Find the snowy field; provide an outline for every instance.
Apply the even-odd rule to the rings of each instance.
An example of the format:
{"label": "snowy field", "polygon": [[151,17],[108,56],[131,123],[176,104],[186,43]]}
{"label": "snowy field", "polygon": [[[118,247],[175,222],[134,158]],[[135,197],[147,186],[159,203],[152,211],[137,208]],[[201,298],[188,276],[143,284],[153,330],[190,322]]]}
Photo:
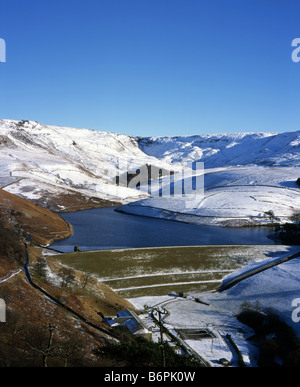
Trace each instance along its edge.
{"label": "snowy field", "polygon": [[299,167],[280,167],[243,166],[239,167],[230,167],[221,169],[204,171],[204,195],[198,195],[192,192],[185,197],[177,196],[147,198],[122,207],[121,210],[128,213],[159,217],[201,224],[218,225],[222,226],[261,225],[276,221],[281,222],[287,222],[294,215],[300,213],[300,187],[295,183],[299,172]]}
{"label": "snowy field", "polygon": [[[247,340],[253,333],[252,329],[239,322],[236,317],[246,303],[256,309],[266,312],[270,309],[280,316],[283,320],[293,328],[300,339],[300,295],[299,286],[300,266],[299,257],[291,260],[260,272],[239,282],[230,288],[221,292],[188,292],[185,298],[168,295],[160,297],[144,297],[130,298],[129,301],[139,309],[144,311],[145,305],[151,307],[159,307],[162,311],[167,312],[163,320],[164,326],[176,336],[188,329],[196,332],[200,330],[210,333],[211,337],[184,340],[185,344],[196,353],[208,361],[211,366],[220,366],[218,362],[221,358],[226,358],[234,367],[238,365],[236,355],[228,342],[227,335],[230,335],[242,354],[245,364],[252,367],[257,367],[257,349]],[[252,263],[225,277],[224,281],[234,278],[254,267],[258,267],[275,259],[269,258],[266,260]],[[295,246],[288,251],[282,252],[281,257],[300,252],[300,246]],[[147,313],[139,316],[147,322]]]}
{"label": "snowy field", "polygon": [[[179,163],[186,166],[192,161],[199,161],[204,163],[204,180],[203,184],[204,192],[197,195],[197,191],[192,191],[185,177],[185,181],[190,191],[185,191],[186,197],[177,196],[148,198],[137,202],[130,203],[121,209],[125,212],[205,224],[228,226],[253,225],[262,225],[273,221],[286,222],[295,214],[299,214],[300,208],[300,189],[296,182],[299,174],[300,156],[299,148],[300,144],[300,131],[279,134],[273,133],[261,133],[227,134],[200,136],[164,137],[145,138],[139,140],[140,148],[147,154],[175,165]],[[162,185],[165,191],[172,193],[170,179],[162,178]],[[174,184],[181,184],[180,173]],[[201,186],[197,188],[201,191]]]}

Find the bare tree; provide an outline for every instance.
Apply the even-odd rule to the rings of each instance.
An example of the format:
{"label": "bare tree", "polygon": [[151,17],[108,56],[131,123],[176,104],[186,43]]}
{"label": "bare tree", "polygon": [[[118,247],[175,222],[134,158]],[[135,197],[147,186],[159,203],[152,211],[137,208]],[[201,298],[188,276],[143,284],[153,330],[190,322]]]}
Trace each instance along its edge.
{"label": "bare tree", "polygon": [[69,365],[73,365],[84,358],[84,352],[77,343],[78,340],[75,340],[71,335],[64,341],[64,345],[60,347],[59,353],[59,357],[63,360],[63,365],[64,367],[68,367]]}
{"label": "bare tree", "polygon": [[69,286],[73,284],[75,280],[75,276],[74,272],[71,268],[63,267],[59,270],[59,275],[60,275],[62,279],[61,286],[65,287]]}
{"label": "bare tree", "polygon": [[36,351],[41,354],[43,367],[48,367],[48,358],[52,356],[54,356],[51,352],[53,349],[53,331],[56,327],[56,326],[50,323],[48,325],[49,333],[49,337],[45,348],[39,348],[32,345],[27,341],[27,343],[31,349],[35,350]]}
{"label": "bare tree", "polygon": [[84,289],[90,281],[90,284],[93,280],[93,277],[91,273],[85,272],[82,277],[81,280],[81,284]]}

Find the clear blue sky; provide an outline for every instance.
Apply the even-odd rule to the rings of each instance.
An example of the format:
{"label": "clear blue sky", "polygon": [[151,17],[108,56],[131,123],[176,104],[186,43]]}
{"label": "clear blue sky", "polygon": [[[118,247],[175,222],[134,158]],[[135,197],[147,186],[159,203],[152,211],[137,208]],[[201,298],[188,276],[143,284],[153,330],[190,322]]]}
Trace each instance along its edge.
{"label": "clear blue sky", "polygon": [[300,0],[71,0],[1,0],[0,37],[5,39],[7,47],[7,63],[0,63],[0,118],[34,120],[45,124],[88,128],[143,136],[200,134],[238,132],[274,131],[278,132],[299,130],[300,82],[300,63],[291,61],[292,39],[300,37]]}

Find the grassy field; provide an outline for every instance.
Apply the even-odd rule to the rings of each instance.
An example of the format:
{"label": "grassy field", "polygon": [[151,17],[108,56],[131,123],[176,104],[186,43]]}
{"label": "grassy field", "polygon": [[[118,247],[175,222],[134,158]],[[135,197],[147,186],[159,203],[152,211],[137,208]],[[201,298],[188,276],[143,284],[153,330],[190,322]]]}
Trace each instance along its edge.
{"label": "grassy field", "polygon": [[92,273],[123,297],[127,298],[154,295],[162,295],[182,291],[202,291],[215,289],[220,283],[223,277],[254,260],[258,261],[266,258],[269,253],[278,251],[278,246],[271,245],[267,246],[253,245],[249,246],[210,246],[132,249],[69,253],[47,257],[49,262],[57,259],[63,264],[70,266],[77,270]]}

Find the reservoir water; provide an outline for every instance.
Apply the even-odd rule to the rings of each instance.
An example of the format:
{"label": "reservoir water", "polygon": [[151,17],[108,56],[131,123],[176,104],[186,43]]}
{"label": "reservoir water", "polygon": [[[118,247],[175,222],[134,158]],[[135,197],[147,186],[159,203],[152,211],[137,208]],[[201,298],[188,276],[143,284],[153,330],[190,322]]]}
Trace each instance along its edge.
{"label": "reservoir water", "polygon": [[116,207],[107,207],[60,214],[61,216],[73,226],[73,236],[54,243],[50,247],[63,252],[69,252],[74,251],[74,246],[78,246],[82,251],[127,248],[172,246],[218,245],[246,245],[250,244],[257,245],[261,244],[270,245],[275,242],[267,236],[271,233],[270,229],[260,227],[254,228],[230,228],[196,225],[167,220],[151,218],[125,214],[114,211]]}

